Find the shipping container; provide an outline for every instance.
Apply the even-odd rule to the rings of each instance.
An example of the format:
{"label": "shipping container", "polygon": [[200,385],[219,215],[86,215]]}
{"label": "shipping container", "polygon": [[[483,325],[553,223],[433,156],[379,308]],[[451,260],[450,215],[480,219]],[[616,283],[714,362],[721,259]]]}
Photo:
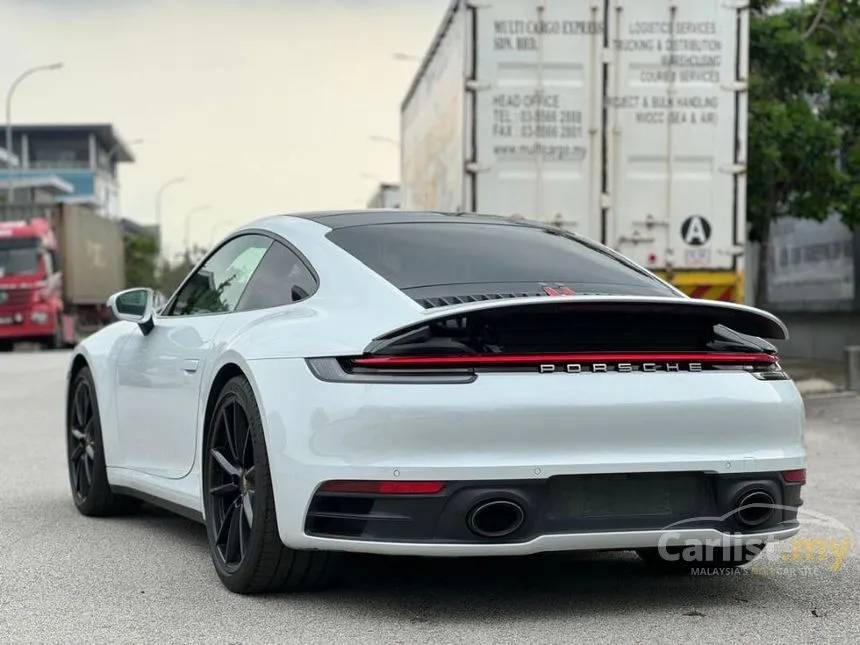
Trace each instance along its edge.
{"label": "shipping container", "polygon": [[538,220],[604,243],[661,275],[691,296],[742,302],[745,240],[748,35],[748,7],[720,0],[453,0],[401,106],[401,208],[492,213]]}
{"label": "shipping container", "polygon": [[398,208],[400,203],[399,185],[388,183],[380,183],[377,189],[366,205],[368,209],[391,209]]}
{"label": "shipping container", "polygon": [[111,295],[125,288],[124,245],[122,228],[119,222],[100,216],[89,207],[74,205],[64,205],[57,213],[55,229],[59,245],[65,300],[72,305],[104,305]]}

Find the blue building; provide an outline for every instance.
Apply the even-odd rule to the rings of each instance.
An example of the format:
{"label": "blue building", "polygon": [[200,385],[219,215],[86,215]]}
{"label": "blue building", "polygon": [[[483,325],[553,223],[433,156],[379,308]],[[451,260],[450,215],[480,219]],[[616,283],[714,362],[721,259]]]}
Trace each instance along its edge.
{"label": "blue building", "polygon": [[12,125],[12,153],[17,157],[18,165],[4,168],[0,165],[0,179],[7,180],[11,177],[15,186],[22,180],[50,176],[55,177],[72,186],[72,193],[56,197],[60,201],[92,205],[104,216],[115,218],[119,217],[119,199],[118,164],[134,162],[134,158],[129,148],[116,133],[111,124],[60,124]]}

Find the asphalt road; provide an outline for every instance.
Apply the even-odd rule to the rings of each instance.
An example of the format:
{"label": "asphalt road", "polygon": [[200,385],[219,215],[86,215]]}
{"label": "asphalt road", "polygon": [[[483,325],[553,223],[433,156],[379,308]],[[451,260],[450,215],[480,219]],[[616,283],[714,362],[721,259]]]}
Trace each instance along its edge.
{"label": "asphalt road", "polygon": [[[421,561],[374,558],[356,559],[344,587],[319,594],[243,597],[225,591],[212,569],[202,526],[154,509],[132,518],[97,520],[80,517],[71,503],[64,461],[62,391],[68,353],[0,354],[0,638],[1,642],[316,643],[378,643],[382,644],[635,642],[860,643],[860,546],[850,541],[860,526],[860,399],[823,399],[808,403],[810,476],[805,495],[803,537],[828,539],[827,558],[795,561],[788,544],[758,562],[756,570],[742,575],[663,577],[651,573],[631,554],[615,554],[541,557],[511,561]],[[851,545],[840,564],[837,560],[840,545]]]}

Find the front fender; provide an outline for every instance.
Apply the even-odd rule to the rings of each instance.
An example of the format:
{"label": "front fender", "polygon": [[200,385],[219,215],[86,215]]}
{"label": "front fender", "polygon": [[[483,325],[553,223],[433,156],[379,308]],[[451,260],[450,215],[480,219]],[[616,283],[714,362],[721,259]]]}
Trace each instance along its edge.
{"label": "front fender", "polygon": [[71,382],[76,364],[83,360],[90,369],[94,382],[101,426],[102,438],[106,467],[121,465],[122,458],[119,437],[120,428],[116,403],[116,363],[124,345],[132,333],[140,333],[136,324],[125,322],[118,322],[103,328],[82,341],[73,349],[67,368],[64,420],[71,393]]}

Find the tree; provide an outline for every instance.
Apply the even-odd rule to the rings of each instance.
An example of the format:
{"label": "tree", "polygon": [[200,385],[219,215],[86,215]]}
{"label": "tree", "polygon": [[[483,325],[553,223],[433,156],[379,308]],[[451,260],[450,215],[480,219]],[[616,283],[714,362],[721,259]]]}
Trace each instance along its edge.
{"label": "tree", "polygon": [[191,249],[187,249],[182,253],[172,262],[163,262],[160,273],[159,282],[159,287],[162,293],[168,296],[173,293],[182,281],[206,253],[206,249],[196,246]]}
{"label": "tree", "polygon": [[[860,170],[860,139],[853,137],[852,131],[860,132],[854,120],[860,113],[860,93],[855,82],[858,46],[857,0],[827,0],[773,13],[777,0],[755,0],[751,3],[750,38],[750,64],[748,196],[747,218],[750,226],[749,238],[761,244],[756,296],[756,304],[764,304],[769,250],[768,239],[773,219],[786,216],[822,220],[837,210],[849,226],[854,226],[858,211],[852,206],[860,203],[860,188],[851,185]],[[839,163],[840,156],[849,163]]]}
{"label": "tree", "polygon": [[157,287],[156,272],[156,261],[158,253],[157,242],[153,237],[143,235],[127,234],[124,239],[125,251],[125,273],[126,287],[148,287],[153,288]]}

